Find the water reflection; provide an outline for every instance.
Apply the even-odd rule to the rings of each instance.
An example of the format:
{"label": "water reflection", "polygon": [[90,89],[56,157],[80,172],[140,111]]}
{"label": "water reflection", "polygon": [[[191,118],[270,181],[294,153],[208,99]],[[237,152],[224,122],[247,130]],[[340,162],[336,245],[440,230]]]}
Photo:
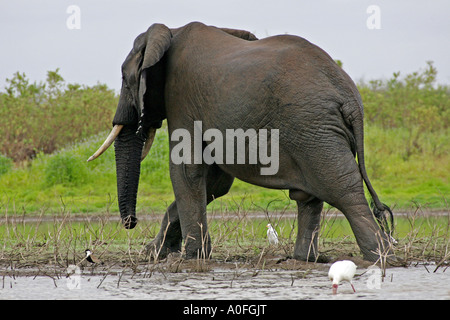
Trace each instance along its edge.
{"label": "water reflection", "polygon": [[101,275],[92,275],[84,271],[80,275],[78,286],[73,286],[73,278],[67,277],[33,276],[3,276],[0,291],[1,299],[172,299],[230,299],[234,300],[251,299],[285,299],[289,300],[308,299],[450,299],[450,274],[442,268],[433,273],[422,265],[408,268],[391,268],[386,271],[386,278],[377,286],[373,286],[373,274],[364,269],[358,269],[354,282],[356,293],[344,283],[336,296],[332,296],[330,282],[325,271],[313,271],[306,273],[283,270],[261,271],[256,276],[254,270],[217,270],[201,273],[166,273],[140,274],[124,273]]}

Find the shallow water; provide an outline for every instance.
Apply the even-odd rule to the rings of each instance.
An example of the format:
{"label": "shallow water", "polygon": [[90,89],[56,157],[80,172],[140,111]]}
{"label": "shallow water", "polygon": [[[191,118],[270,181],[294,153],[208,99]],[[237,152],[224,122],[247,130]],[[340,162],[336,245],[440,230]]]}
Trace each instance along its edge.
{"label": "shallow water", "polygon": [[355,294],[348,283],[343,283],[339,286],[337,295],[331,295],[331,283],[328,279],[326,271],[289,271],[283,270],[261,271],[255,276],[255,270],[237,269],[221,269],[200,273],[167,273],[139,274],[128,273],[112,275],[92,275],[86,270],[79,274],[71,277],[27,276],[11,276],[7,275],[0,277],[0,299],[172,299],[229,299],[233,300],[252,299],[284,299],[288,300],[315,299],[450,299],[450,271],[440,267],[434,274],[435,266],[418,265],[407,268],[390,268],[386,270],[386,276],[382,282],[379,269],[358,269],[353,282],[356,292]]}

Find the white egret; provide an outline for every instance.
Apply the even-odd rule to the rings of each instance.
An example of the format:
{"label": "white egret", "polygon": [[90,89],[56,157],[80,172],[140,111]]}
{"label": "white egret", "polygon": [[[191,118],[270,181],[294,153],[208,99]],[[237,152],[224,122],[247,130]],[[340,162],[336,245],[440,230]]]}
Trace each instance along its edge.
{"label": "white egret", "polygon": [[269,222],[266,227],[268,228],[267,232],[267,236],[268,238],[269,244],[274,245],[278,245],[278,235],[276,231]]}

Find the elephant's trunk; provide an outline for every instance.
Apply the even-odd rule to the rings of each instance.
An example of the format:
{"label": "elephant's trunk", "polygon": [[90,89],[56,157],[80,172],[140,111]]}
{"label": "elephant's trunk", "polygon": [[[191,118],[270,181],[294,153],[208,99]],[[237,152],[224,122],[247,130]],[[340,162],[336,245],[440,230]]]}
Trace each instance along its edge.
{"label": "elephant's trunk", "polygon": [[134,228],[137,224],[136,211],[136,203],[139,180],[141,157],[144,143],[144,139],[140,135],[136,135],[136,127],[132,126],[125,126],[115,141],[115,149],[116,167],[117,181],[118,199],[120,214],[125,228],[130,229]]}
{"label": "elephant's trunk", "polygon": [[155,136],[156,128],[150,128],[147,134],[148,139],[145,141],[141,134],[136,134],[136,126],[115,125],[108,137],[100,148],[87,161],[91,161],[99,157],[115,140],[115,147],[118,196],[120,213],[125,228],[130,229],[134,228],[137,223],[136,212],[135,213],[138,187],[140,172],[140,163],[149,152]]}

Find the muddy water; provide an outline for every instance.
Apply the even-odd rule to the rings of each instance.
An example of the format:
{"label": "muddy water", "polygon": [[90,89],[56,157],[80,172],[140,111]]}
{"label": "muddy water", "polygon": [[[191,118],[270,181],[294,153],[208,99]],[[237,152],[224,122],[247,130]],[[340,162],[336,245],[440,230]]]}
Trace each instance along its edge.
{"label": "muddy water", "polygon": [[434,273],[435,266],[418,265],[405,268],[387,268],[385,278],[382,282],[379,269],[365,269],[359,268],[353,282],[357,293],[354,293],[348,283],[341,284],[335,297],[331,293],[331,285],[325,269],[308,271],[261,270],[256,274],[255,270],[237,269],[220,269],[199,273],[154,273],[150,276],[146,274],[124,274],[92,275],[85,270],[73,277],[25,276],[1,276],[0,281],[0,299],[172,299],[230,299],[234,300],[251,299],[285,299],[289,300],[312,299],[450,299],[450,271],[440,268]]}

